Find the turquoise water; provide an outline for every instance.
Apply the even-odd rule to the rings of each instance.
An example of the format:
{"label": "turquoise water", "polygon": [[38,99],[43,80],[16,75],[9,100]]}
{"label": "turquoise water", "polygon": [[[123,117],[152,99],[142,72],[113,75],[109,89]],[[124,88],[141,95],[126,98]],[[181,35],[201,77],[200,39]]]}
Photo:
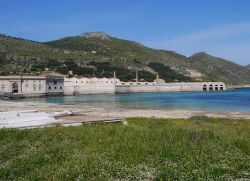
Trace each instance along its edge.
{"label": "turquoise water", "polygon": [[250,88],[246,88],[242,89],[238,89],[221,92],[187,92],[165,93],[136,93],[114,94],[85,95],[76,96],[52,97],[25,99],[20,101],[28,101],[46,103],[71,104],[76,104],[92,106],[98,107],[113,108],[130,108],[139,109],[137,108],[146,109],[159,109],[172,110],[176,109],[195,110],[217,110],[246,111],[250,111]]}

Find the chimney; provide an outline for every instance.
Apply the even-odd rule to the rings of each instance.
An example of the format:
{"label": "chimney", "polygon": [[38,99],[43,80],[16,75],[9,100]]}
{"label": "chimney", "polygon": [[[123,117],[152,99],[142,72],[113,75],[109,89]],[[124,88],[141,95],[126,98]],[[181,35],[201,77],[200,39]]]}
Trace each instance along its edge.
{"label": "chimney", "polygon": [[114,70],[114,79],[113,77],[114,81],[114,84],[116,84],[116,72]]}
{"label": "chimney", "polygon": [[138,85],[138,71],[136,71],[136,82]]}
{"label": "chimney", "polygon": [[160,80],[159,79],[159,75],[157,71],[156,77],[156,81]]}

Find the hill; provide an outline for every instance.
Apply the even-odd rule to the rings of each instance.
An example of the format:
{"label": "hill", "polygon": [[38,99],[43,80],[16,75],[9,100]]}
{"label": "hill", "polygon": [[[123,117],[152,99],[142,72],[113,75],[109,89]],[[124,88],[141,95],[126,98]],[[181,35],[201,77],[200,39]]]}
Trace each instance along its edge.
{"label": "hill", "polygon": [[209,55],[203,52],[195,54],[189,58],[191,64],[194,69],[198,70],[204,74],[212,80],[218,80],[226,82],[237,83],[237,82],[242,83],[248,83],[250,78],[250,70],[245,67],[234,63],[227,60]]}
{"label": "hill", "polygon": [[38,73],[46,68],[65,74],[70,70],[79,75],[90,76],[94,75],[98,77],[103,76],[112,77],[113,71],[117,71],[117,76],[123,80],[129,80],[133,79],[135,75],[135,71],[139,71],[140,78],[150,81],[154,79],[157,71],[161,77],[167,81],[201,81],[205,80],[218,81],[223,81],[232,84],[241,84],[250,83],[250,72],[247,68],[225,60],[208,55],[204,53],[199,53],[190,57],[186,57],[173,51],[159,50],[146,47],[136,42],[121,39],[113,37],[102,32],[86,33],[79,36],[66,37],[58,40],[47,42],[38,42],[1,35],[0,38],[0,74],[7,74],[25,73],[27,74]]}

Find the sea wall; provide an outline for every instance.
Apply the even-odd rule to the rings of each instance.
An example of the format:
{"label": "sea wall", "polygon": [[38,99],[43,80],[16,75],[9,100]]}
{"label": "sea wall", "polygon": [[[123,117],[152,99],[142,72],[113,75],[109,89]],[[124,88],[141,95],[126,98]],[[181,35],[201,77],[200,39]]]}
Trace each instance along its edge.
{"label": "sea wall", "polygon": [[117,85],[115,89],[116,89],[115,92],[117,93],[136,92],[169,92],[188,91],[215,91],[226,90],[225,84],[221,82],[192,82],[190,83],[167,83],[159,85]]}

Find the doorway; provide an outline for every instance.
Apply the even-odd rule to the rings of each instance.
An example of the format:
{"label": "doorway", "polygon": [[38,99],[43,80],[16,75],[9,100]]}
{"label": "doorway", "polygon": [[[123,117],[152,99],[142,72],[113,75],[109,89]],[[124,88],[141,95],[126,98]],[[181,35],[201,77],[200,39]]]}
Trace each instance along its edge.
{"label": "doorway", "polygon": [[12,84],[12,93],[18,93],[19,92],[18,89],[18,82],[17,84],[16,82]]}

